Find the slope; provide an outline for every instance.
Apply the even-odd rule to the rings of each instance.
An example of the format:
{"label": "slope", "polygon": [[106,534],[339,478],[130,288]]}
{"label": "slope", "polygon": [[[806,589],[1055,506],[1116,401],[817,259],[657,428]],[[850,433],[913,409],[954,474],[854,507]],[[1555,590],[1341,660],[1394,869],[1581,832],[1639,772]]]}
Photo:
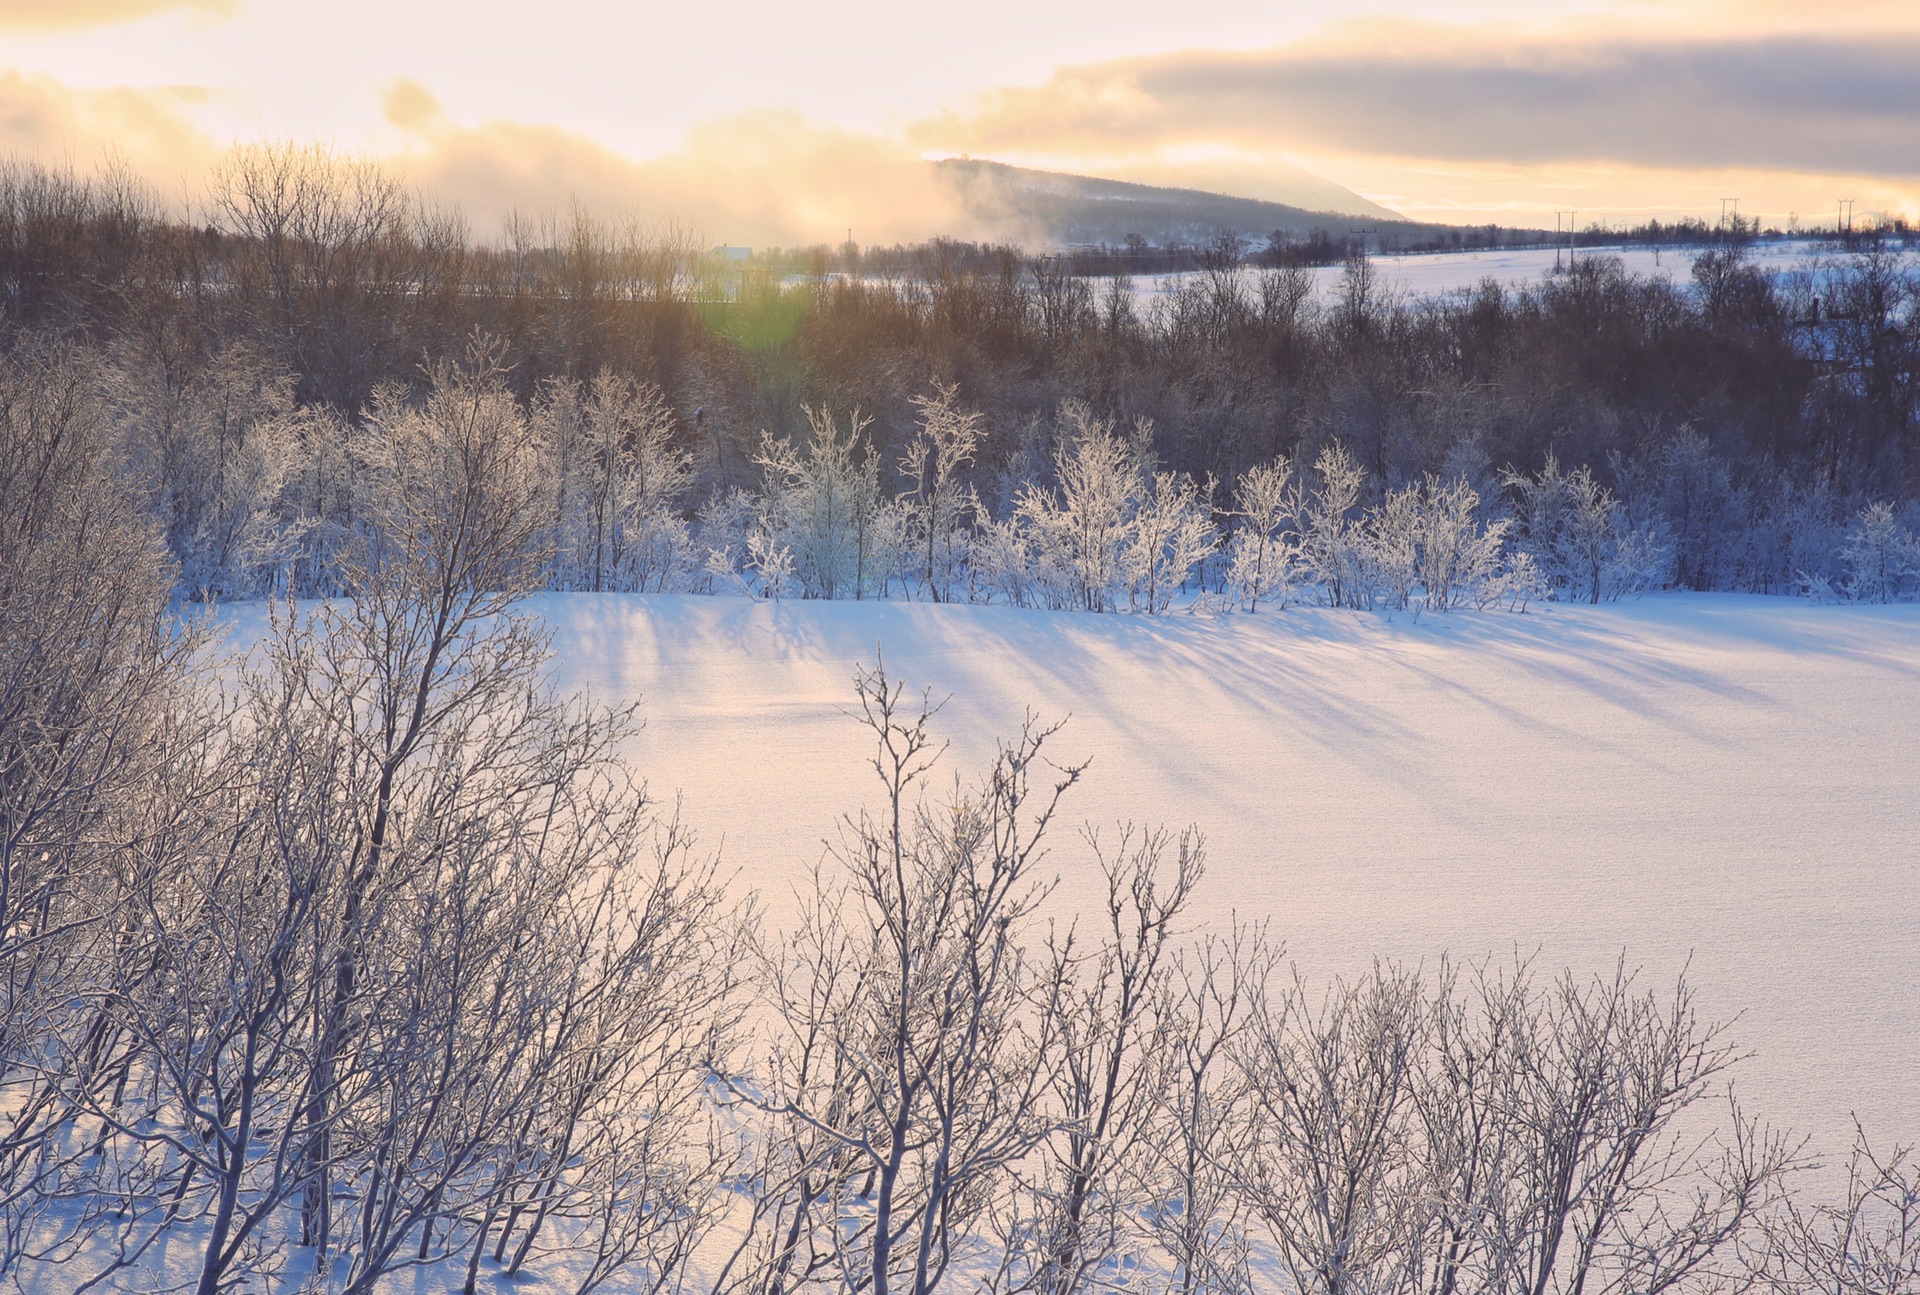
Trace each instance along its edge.
{"label": "slope", "polygon": [[1191,189],[1159,186],[1016,167],[986,160],[961,158],[932,163],[941,179],[954,190],[968,216],[983,227],[1002,229],[1008,237],[1057,244],[1121,244],[1131,233],[1156,244],[1203,241],[1225,230],[1262,240],[1275,231],[1301,236],[1317,228],[1344,234],[1357,218],[1365,218],[1372,232],[1390,231],[1430,238],[1440,227],[1419,225],[1354,193],[1312,177],[1300,187],[1301,199],[1315,203],[1312,207]]}

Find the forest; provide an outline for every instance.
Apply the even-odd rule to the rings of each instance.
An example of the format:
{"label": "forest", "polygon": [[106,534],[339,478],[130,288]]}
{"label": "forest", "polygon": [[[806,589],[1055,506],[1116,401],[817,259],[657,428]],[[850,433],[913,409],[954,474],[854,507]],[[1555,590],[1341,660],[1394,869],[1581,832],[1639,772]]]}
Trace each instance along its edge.
{"label": "forest", "polygon": [[[0,183],[0,1054],[0,1276],[64,1287],[385,1290],[414,1271],[442,1291],[533,1273],[571,1291],[1290,1291],[1305,1295],[1920,1291],[1920,1162],[1868,1131],[1836,1162],[1736,1101],[1737,1030],[1700,1012],[1689,981],[1539,967],[1522,955],[1317,979],[1261,924],[1197,931],[1184,919],[1208,861],[1198,827],[1071,832],[1076,767],[1035,719],[978,769],[948,766],[935,703],[872,661],[847,690],[875,778],[810,880],[797,927],[776,932],[619,751],[641,716],[553,689],[549,634],[524,601],[543,588],[987,601],[1078,612],[1265,614],[1294,602],[1439,612],[1684,586],[1886,601],[1914,590],[1914,270],[1886,241],[1838,251],[1823,276],[1773,282],[1729,246],[1701,255],[1690,286],[1633,278],[1598,257],[1539,286],[1397,301],[1356,257],[1329,303],[1286,267],[1219,266],[1142,309],[1117,281],[1089,282],[1009,249],[920,248],[910,274],[729,281],[686,234],[627,230],[577,213],[485,245],[373,167],[305,150],[241,151],[210,184],[205,223],[167,219],[131,184],[12,166]],[[1065,923],[1052,907],[1056,850],[1090,854],[1106,884]],[[269,599],[270,632],[248,652],[216,646],[219,602]]]}
{"label": "forest", "polygon": [[238,150],[208,182],[200,216],[171,219],[133,182],[12,165],[0,177],[0,328],[17,373],[100,405],[124,484],[162,527],[190,599],[333,589],[333,552],[364,523],[396,419],[470,387],[518,421],[549,502],[549,587],[952,599],[1153,611],[1200,596],[1246,608],[1298,599],[1361,606],[1525,605],[1532,598],[1604,599],[1647,589],[1737,590],[1885,601],[1914,592],[1920,335],[1914,263],[1892,231],[1855,235],[1808,271],[1767,273],[1744,254],[1751,226],[1703,250],[1686,282],[1629,274],[1602,255],[1535,283],[1406,298],[1359,252],[1324,296],[1305,268],[1222,240],[1164,292],[1139,300],[1128,276],[1075,274],[1072,259],[947,241],[890,250],[820,249],[808,274],[779,273],[776,259],[712,256],[689,231],[626,225],[585,212],[517,222],[490,243],[374,165],[312,149]]}

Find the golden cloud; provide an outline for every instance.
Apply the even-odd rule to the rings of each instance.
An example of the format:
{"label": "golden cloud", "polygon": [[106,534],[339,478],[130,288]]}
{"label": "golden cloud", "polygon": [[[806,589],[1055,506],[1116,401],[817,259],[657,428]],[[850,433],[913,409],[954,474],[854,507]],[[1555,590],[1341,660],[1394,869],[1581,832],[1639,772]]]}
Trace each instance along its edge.
{"label": "golden cloud", "polygon": [[31,159],[45,164],[89,166],[113,158],[168,192],[203,173],[219,150],[191,118],[189,109],[208,100],[210,93],[198,87],[78,89],[45,77],[0,70],[0,153]]}
{"label": "golden cloud", "polygon": [[48,30],[98,26],[132,21],[171,11],[184,10],[211,17],[224,17],[232,12],[236,0],[0,0],[0,27]]}
{"label": "golden cloud", "polygon": [[592,211],[691,226],[711,238],[755,244],[838,242],[851,229],[856,240],[867,243],[915,240],[938,234],[981,232],[979,219],[964,209],[959,197],[918,154],[901,142],[872,134],[822,126],[789,112],[755,112],[696,125],[682,149],[644,162],[623,156],[585,135],[548,125],[496,120],[467,128],[449,121],[431,94],[417,83],[402,80],[389,89],[385,104],[386,120],[407,134],[407,146],[394,161],[420,188],[463,209],[481,230],[494,226],[511,212],[538,213],[578,204]]}
{"label": "golden cloud", "polygon": [[[425,85],[400,79],[384,94],[383,116],[404,138],[401,149],[384,160],[428,198],[459,208],[482,234],[496,231],[511,213],[535,217],[578,205],[601,216],[683,225],[713,239],[762,245],[837,242],[850,230],[863,243],[910,241],[938,235],[1017,237],[1027,231],[983,208],[978,193],[961,194],[916,152],[895,138],[820,126],[792,113],[762,112],[714,120],[695,127],[682,149],[644,161],[625,156],[582,133],[538,123],[496,120],[469,127],[451,121]],[[203,88],[79,89],[42,76],[0,71],[0,154],[86,170],[111,162],[188,204],[225,150],[196,122],[193,110],[214,97]]]}

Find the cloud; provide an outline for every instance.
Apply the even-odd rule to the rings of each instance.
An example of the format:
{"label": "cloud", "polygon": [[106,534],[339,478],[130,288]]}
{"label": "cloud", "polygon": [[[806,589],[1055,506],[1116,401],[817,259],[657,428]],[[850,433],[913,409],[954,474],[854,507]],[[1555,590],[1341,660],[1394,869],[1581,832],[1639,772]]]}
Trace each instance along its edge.
{"label": "cloud", "polygon": [[208,17],[224,17],[232,12],[236,0],[0,0],[0,28],[49,30],[100,26],[132,21],[175,10],[186,10]]}
{"label": "cloud", "polygon": [[1662,168],[1720,167],[1887,176],[1920,176],[1920,35],[1779,36],[1742,40],[1708,38],[1497,41],[1421,27],[1374,27],[1357,37],[1254,52],[1191,51],[1061,69],[1041,86],[998,89],[966,109],[919,123],[914,137],[931,146],[978,151],[1143,154],[1196,143],[1530,165],[1572,162]]}
{"label": "cloud", "polygon": [[437,100],[425,86],[414,80],[403,78],[396,81],[389,87],[383,102],[383,116],[388,123],[406,132],[425,134],[440,128],[444,121],[444,114]]}
{"label": "cloud", "polygon": [[192,119],[191,110],[208,101],[210,93],[197,87],[80,89],[43,77],[0,70],[0,153],[52,165],[73,165],[86,169],[112,158],[168,191],[186,180],[198,181],[219,150]]}
{"label": "cloud", "polygon": [[[467,127],[451,120],[427,86],[401,79],[386,90],[381,108],[401,147],[380,158],[427,198],[460,210],[482,238],[494,235],[511,212],[533,217],[567,210],[575,203],[600,217],[678,224],[712,240],[759,245],[839,242],[849,231],[863,244],[916,240],[936,235],[1018,237],[1027,232],[1005,214],[979,208],[978,195],[962,195],[914,150],[896,138],[818,125],[792,113],[762,112],[711,120],[694,127],[681,149],[642,161],[619,153],[587,135],[548,124],[498,120]],[[197,112],[218,96],[193,87],[86,89],[19,72],[0,71],[0,154],[90,172],[111,161],[150,183],[177,207],[191,207],[226,148],[200,125]]]}
{"label": "cloud", "polygon": [[837,242],[849,231],[862,243],[909,241],[935,235],[983,232],[955,193],[917,153],[896,139],[819,125],[790,112],[755,112],[706,121],[693,129],[682,149],[646,161],[625,157],[585,135],[550,125],[498,120],[464,127],[449,120],[429,91],[412,81],[399,81],[388,90],[385,119],[406,135],[406,145],[393,161],[419,188],[461,208],[483,233],[513,211],[534,214],[566,208],[576,201],[590,211],[691,226],[708,238],[761,245]]}

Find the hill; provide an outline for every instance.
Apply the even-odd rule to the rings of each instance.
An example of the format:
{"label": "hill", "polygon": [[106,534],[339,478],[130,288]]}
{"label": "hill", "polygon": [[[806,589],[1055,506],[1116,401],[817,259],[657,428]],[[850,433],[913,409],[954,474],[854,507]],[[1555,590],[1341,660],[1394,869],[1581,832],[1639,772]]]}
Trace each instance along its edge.
{"label": "hill", "polygon": [[1384,237],[1412,242],[1444,237],[1447,227],[1411,222],[1359,195],[1310,176],[1303,191],[1328,204],[1324,210],[1259,199],[1017,167],[981,159],[957,158],[932,163],[943,180],[956,191],[965,212],[978,223],[1032,243],[1072,244],[1121,244],[1134,234],[1155,245],[1204,241],[1226,231],[1262,241],[1275,231],[1298,237],[1319,229],[1341,236],[1362,225]]}

